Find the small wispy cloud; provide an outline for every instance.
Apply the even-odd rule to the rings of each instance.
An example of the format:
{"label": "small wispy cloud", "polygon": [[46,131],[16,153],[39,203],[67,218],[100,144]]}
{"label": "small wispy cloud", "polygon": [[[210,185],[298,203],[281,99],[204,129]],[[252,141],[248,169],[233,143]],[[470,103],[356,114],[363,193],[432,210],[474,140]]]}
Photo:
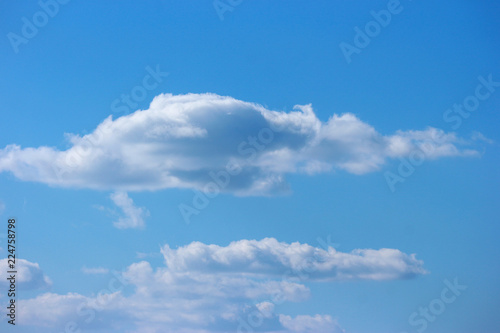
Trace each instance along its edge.
{"label": "small wispy cloud", "polygon": [[136,207],[133,201],[126,192],[119,191],[111,194],[110,197],[113,202],[121,209],[124,216],[120,217],[117,221],[114,222],[114,226],[120,229],[135,228],[142,228],[146,225],[144,221],[145,217],[149,216],[149,211],[142,207]]}
{"label": "small wispy cloud", "polygon": [[161,253],[156,252],[152,253],[138,252],[136,252],[136,258],[140,259],[153,258],[157,258],[161,257]]}
{"label": "small wispy cloud", "polygon": [[94,275],[105,274],[109,273],[109,269],[100,267],[94,268],[89,268],[85,266],[81,268],[81,271],[85,274],[90,275]]}

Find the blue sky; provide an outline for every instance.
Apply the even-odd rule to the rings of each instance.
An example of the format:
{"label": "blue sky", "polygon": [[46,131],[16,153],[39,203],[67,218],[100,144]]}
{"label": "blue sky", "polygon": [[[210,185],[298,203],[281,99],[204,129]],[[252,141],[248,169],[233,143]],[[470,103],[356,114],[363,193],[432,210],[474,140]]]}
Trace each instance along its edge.
{"label": "blue sky", "polygon": [[[0,257],[6,258],[6,219],[16,217],[19,266],[17,327],[11,327],[3,314],[0,331],[35,332],[308,332],[385,333],[389,332],[494,333],[500,326],[498,273],[499,160],[500,50],[499,4],[492,1],[427,2],[423,1],[210,1],[90,2],[40,1],[1,4],[0,19],[1,40],[0,93],[2,103],[0,129]],[[7,304],[6,261],[0,260],[2,315]],[[345,44],[358,50],[346,55]]]}

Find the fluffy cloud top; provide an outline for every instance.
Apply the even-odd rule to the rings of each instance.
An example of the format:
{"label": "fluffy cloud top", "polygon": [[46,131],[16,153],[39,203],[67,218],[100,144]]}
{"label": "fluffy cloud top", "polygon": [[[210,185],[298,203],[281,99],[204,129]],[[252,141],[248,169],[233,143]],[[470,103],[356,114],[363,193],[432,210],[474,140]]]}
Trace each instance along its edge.
{"label": "fluffy cloud top", "polygon": [[102,274],[108,274],[109,272],[109,270],[105,268],[99,267],[93,268],[89,268],[85,266],[81,269],[84,274],[92,275],[97,274],[95,275]]}
{"label": "fluffy cloud top", "polygon": [[127,191],[172,188],[194,188],[203,190],[209,182],[216,182],[223,191],[244,195],[271,194],[288,190],[284,175],[291,173],[314,173],[338,170],[361,174],[377,170],[389,159],[408,155],[416,150],[423,151],[428,158],[474,155],[475,151],[462,148],[464,143],[453,134],[432,128],[421,131],[399,131],[392,135],[384,136],[352,114],[334,115],[326,122],[319,121],[310,105],[296,106],[293,112],[288,113],[269,110],[259,105],[213,94],[197,94],[177,95],[163,94],[155,97],[149,108],[113,120],[110,115],[90,135],[68,135],[72,147],[63,151],[51,147],[23,148],[14,144],[0,150],[0,172],[11,172],[21,180],[40,182],[58,186]]}
{"label": "fluffy cloud top", "polygon": [[343,332],[336,320],[327,314],[299,315],[294,317],[276,312],[277,306],[287,302],[302,302],[309,298],[311,293],[306,285],[306,281],[327,281],[341,278],[378,280],[382,278],[401,279],[423,273],[422,262],[397,250],[358,250],[351,253],[339,253],[332,248],[324,249],[314,247],[307,244],[279,242],[271,237],[260,241],[250,240],[240,240],[225,246],[210,245],[196,242],[174,250],[165,245],[162,249],[166,265],[155,269],[148,262],[143,261],[132,264],[120,275],[111,277],[107,288],[91,296],[70,293],[65,295],[48,293],[20,302],[20,324],[36,326],[38,332],[63,329],[68,322],[74,322],[78,329],[93,332],[121,331],[158,333],[167,330],[174,333],[245,332],[304,333],[310,332],[333,333]]}
{"label": "fluffy cloud top", "polygon": [[[38,264],[22,259],[16,259],[16,268],[17,272],[16,277],[16,285],[19,289],[23,290],[46,289],[51,286],[52,283],[48,277],[43,273]],[[6,272],[9,271],[9,264],[8,259],[0,259],[0,287],[4,290],[8,290],[5,288],[11,284],[7,279],[10,275]]]}
{"label": "fluffy cloud top", "polygon": [[425,273],[422,261],[416,259],[414,254],[408,255],[396,249],[382,249],[378,250],[366,249],[358,249],[348,253],[337,252],[334,248],[322,249],[311,246],[307,244],[278,242],[275,238],[267,238],[259,241],[253,240],[242,240],[232,243],[225,247],[194,242],[188,245],[174,250],[167,245],[161,249],[167,265],[171,271],[210,272],[270,276],[281,276],[285,274],[291,275],[295,272],[300,272],[309,279],[322,280],[368,279],[372,280],[395,279],[411,277]]}

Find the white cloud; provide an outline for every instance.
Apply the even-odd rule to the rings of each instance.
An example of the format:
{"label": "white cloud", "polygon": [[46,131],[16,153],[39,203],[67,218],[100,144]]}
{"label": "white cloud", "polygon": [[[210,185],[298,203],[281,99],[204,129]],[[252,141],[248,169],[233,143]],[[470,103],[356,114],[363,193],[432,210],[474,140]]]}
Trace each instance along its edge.
{"label": "white cloud", "polygon": [[81,269],[84,274],[92,275],[105,274],[109,273],[109,270],[105,268],[100,267],[94,268],[89,268],[85,266]]}
{"label": "white cloud", "polygon": [[[288,113],[269,110],[259,105],[213,94],[197,94],[177,95],[163,94],[154,98],[148,110],[140,110],[113,120],[111,116],[98,125],[94,132],[85,136],[67,135],[72,147],[63,151],[51,147],[23,148],[14,144],[0,150],[0,172],[11,172],[21,180],[35,181],[57,186],[101,189],[117,191],[152,190],[168,188],[194,188],[203,190],[206,184],[217,178],[223,191],[243,195],[258,195],[286,192],[288,188],[284,176],[291,173],[311,174],[339,170],[360,174],[378,170],[389,159],[408,155],[419,148],[430,158],[477,155],[476,151],[463,148],[466,143],[454,134],[431,128],[421,131],[397,131],[394,135],[384,136],[352,114],[333,115],[327,122],[319,121],[310,105],[296,106],[293,112]],[[234,172],[227,180],[227,169]]]}
{"label": "white cloud", "polygon": [[273,316],[275,307],[275,304],[267,301],[266,301],[256,304],[256,308],[263,314],[263,316],[267,318],[271,318]]}
{"label": "white cloud", "polygon": [[[344,278],[374,279],[387,278],[400,279],[423,273],[422,263],[396,250],[360,250],[342,254],[330,248],[326,250],[299,243],[281,243],[270,237],[259,241],[240,240],[225,246],[209,245],[196,242],[174,250],[167,246],[162,249],[166,266],[154,268],[146,261],[137,262],[129,266],[121,275],[122,285],[115,279],[108,284],[114,288],[89,296],[72,293],[64,295],[48,293],[20,302],[20,324],[57,329],[62,328],[70,321],[75,322],[79,329],[91,332],[126,331],[160,333],[167,329],[174,333],[247,332],[249,327],[255,332],[304,333],[310,332],[333,333],[344,332],[330,315],[299,315],[295,317],[276,312],[277,306],[285,302],[302,302],[310,297],[311,292],[305,284],[308,280],[323,281],[340,278],[339,273]],[[312,266],[301,267],[301,263],[309,257]]]}
{"label": "white cloud", "polygon": [[291,332],[306,333],[316,333],[320,332],[327,333],[341,333],[345,332],[338,324],[338,322],[327,315],[322,316],[322,315],[309,316],[305,315],[300,315],[294,318],[284,315],[279,315],[279,319],[281,324],[287,329]]}
{"label": "white cloud", "polygon": [[114,226],[120,229],[133,228],[143,228],[145,224],[144,219],[147,216],[149,216],[149,211],[144,208],[135,206],[133,200],[129,197],[127,193],[119,191],[111,194],[110,197],[115,204],[122,210],[124,216],[119,218],[118,221],[114,221]]}
{"label": "white cloud", "polygon": [[5,203],[4,205],[3,201],[0,200],[0,215],[3,214],[3,213],[5,209]]}
{"label": "white cloud", "polygon": [[266,238],[260,241],[252,240],[242,240],[231,243],[225,247],[194,242],[186,246],[176,249],[172,249],[166,244],[162,249],[166,263],[171,271],[180,272],[188,271],[190,272],[240,274],[260,276],[276,276],[280,277],[284,274],[293,275],[297,272],[311,280],[336,280],[359,279],[379,280],[407,278],[426,273],[423,267],[423,262],[416,259],[414,254],[408,255],[396,249],[358,249],[347,253],[339,252],[331,247],[325,250],[311,246],[307,244],[278,242],[275,238]]}
{"label": "white cloud", "polygon": [[[26,290],[45,289],[49,288],[52,284],[51,280],[46,276],[40,268],[38,263],[33,263],[24,259],[16,259],[15,264],[15,268],[17,272],[16,277],[16,287],[22,290]],[[6,279],[11,275],[6,271],[10,271],[8,259],[0,259],[0,287],[4,290],[11,283]]]}

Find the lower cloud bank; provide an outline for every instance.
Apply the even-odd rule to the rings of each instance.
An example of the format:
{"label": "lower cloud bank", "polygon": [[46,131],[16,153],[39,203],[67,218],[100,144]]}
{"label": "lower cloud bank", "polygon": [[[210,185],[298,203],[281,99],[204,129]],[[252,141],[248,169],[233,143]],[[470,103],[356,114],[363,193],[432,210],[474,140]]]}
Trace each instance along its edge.
{"label": "lower cloud bank", "polygon": [[[317,247],[302,243],[284,243],[271,237],[260,240],[239,240],[224,246],[196,242],[174,249],[165,244],[161,249],[165,265],[154,268],[146,261],[133,263],[120,273],[105,269],[85,269],[86,274],[99,274],[109,277],[108,282],[102,289],[87,296],[76,293],[59,294],[46,292],[32,298],[19,300],[18,332],[31,332],[35,326],[38,332],[164,332],[166,328],[171,332],[312,332],[344,332],[335,317],[327,313],[290,316],[276,311],[279,305],[289,302],[303,302],[314,297],[307,283],[327,283],[350,280],[393,280],[413,278],[426,273],[422,262],[412,254],[406,254],[396,249],[357,249],[350,252],[339,252],[327,244]],[[50,287],[49,280],[37,265],[24,260],[25,271],[23,283],[41,291]]]}

